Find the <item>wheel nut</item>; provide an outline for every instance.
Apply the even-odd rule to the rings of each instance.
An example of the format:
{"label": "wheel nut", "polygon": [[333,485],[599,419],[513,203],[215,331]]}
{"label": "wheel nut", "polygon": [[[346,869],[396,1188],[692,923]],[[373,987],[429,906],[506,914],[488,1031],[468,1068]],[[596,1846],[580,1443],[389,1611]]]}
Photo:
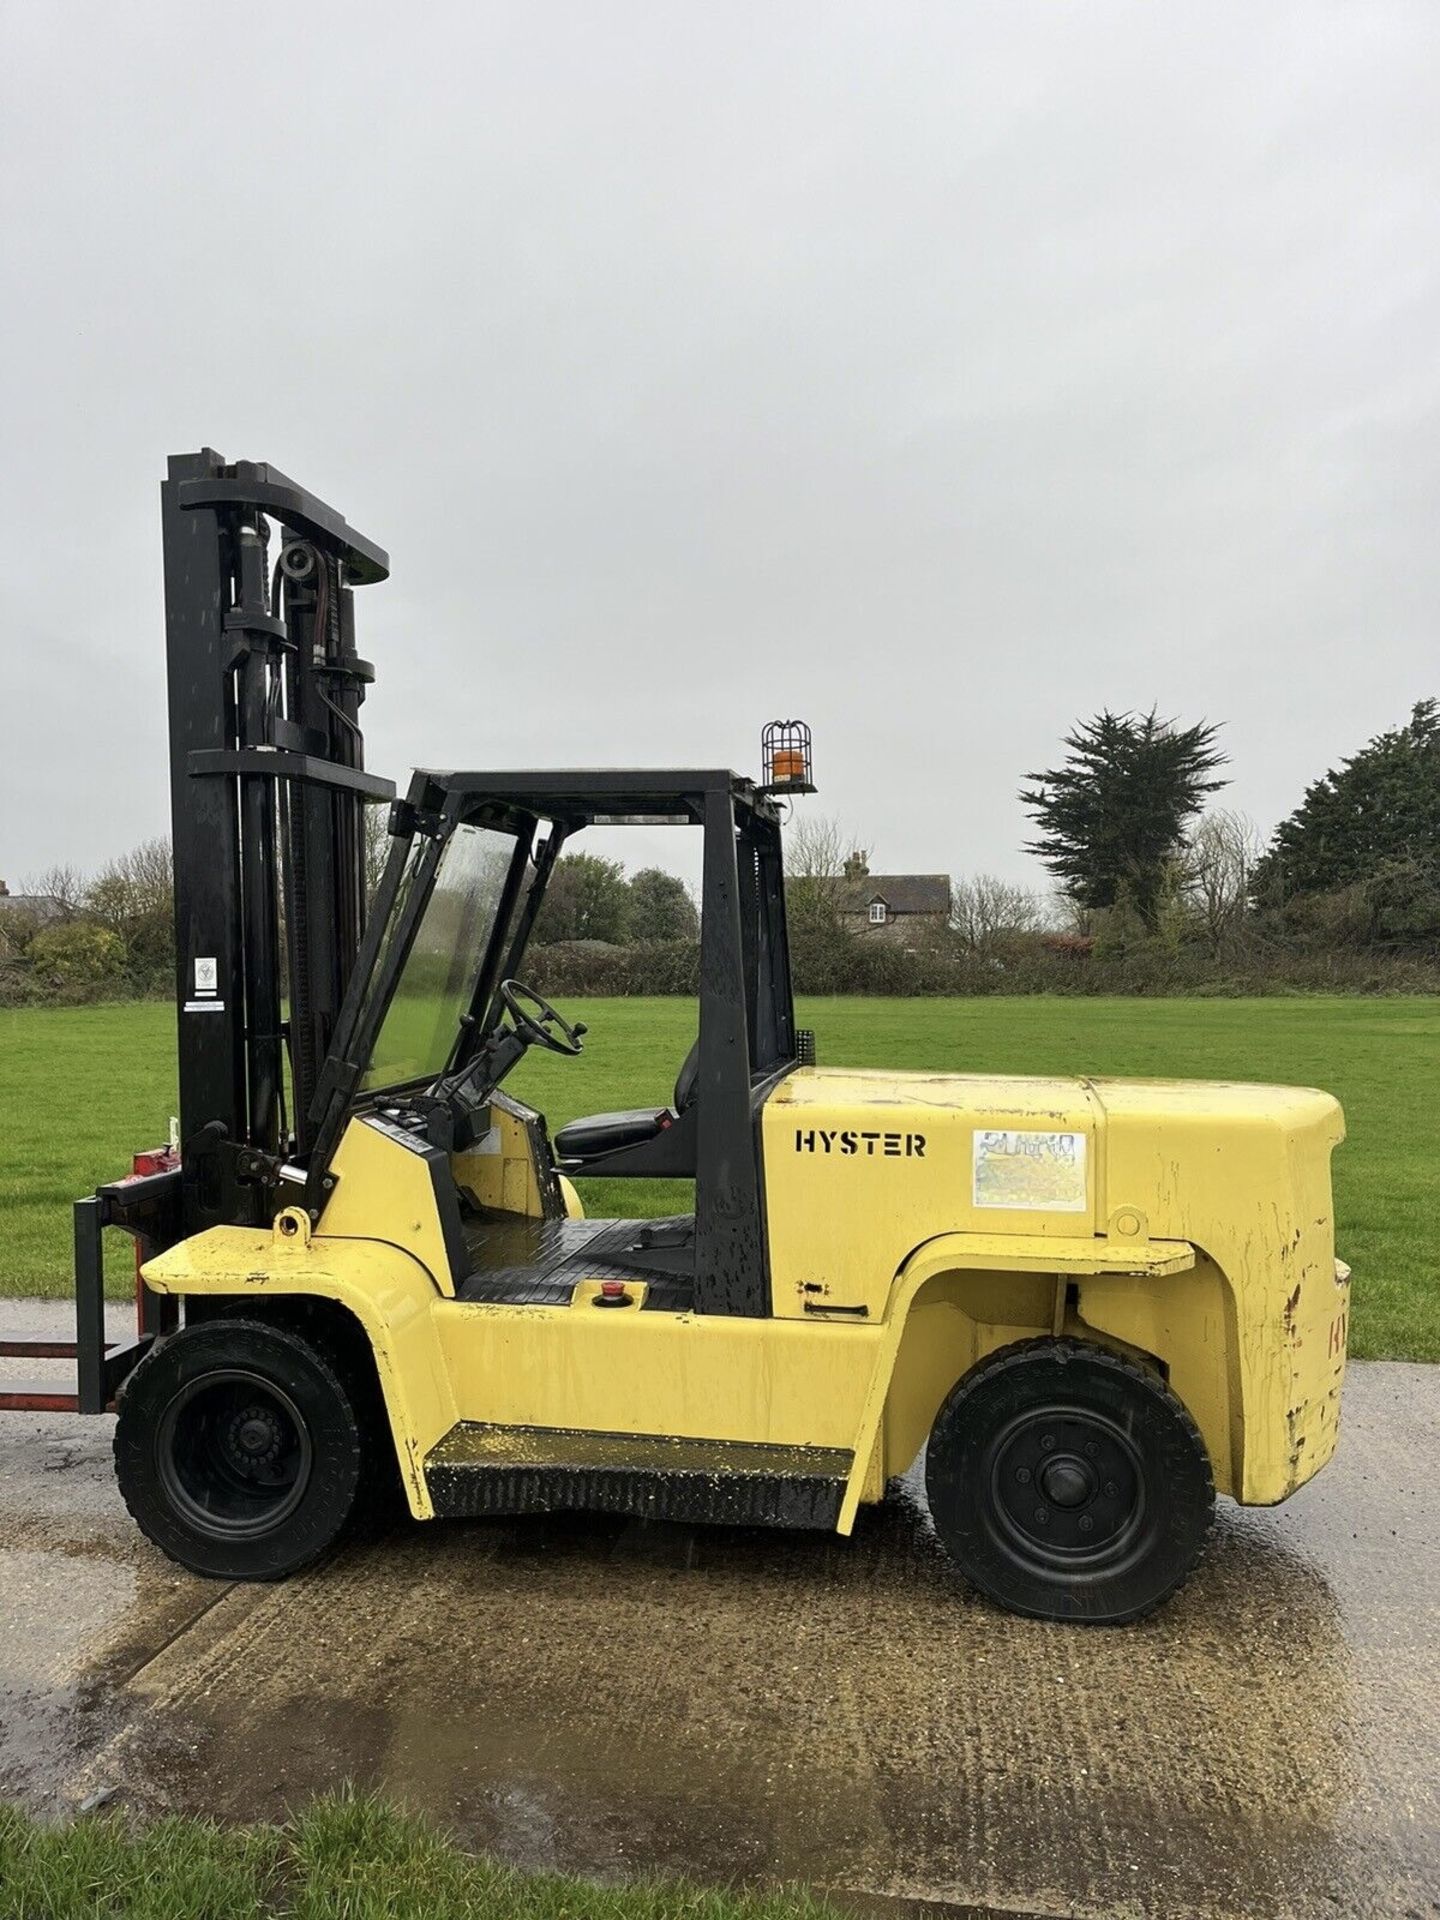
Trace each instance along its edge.
{"label": "wheel nut", "polygon": [[1112,1480],[1106,1482],[1104,1490],[1107,1497],[1113,1498],[1117,1496],[1118,1492],[1117,1484]]}
{"label": "wheel nut", "polygon": [[1016,1478],[1019,1483],[1023,1485],[1029,1484],[1032,1476],[1029,1468],[1022,1466],[1016,1470]]}
{"label": "wheel nut", "polygon": [[1093,1527],[1093,1519],[1089,1514],[1079,1516],[1078,1527],[1081,1532],[1089,1533]]}
{"label": "wheel nut", "polygon": [[1086,1444],[1085,1450],[1088,1457],[1093,1458],[1098,1456],[1099,1449],[1097,1442],[1091,1441]]}
{"label": "wheel nut", "polygon": [[1049,1517],[1048,1508],[1042,1505],[1036,1508],[1034,1517],[1037,1523],[1044,1524],[1047,1522]]}
{"label": "wheel nut", "polygon": [[1041,1437],[1040,1445],[1043,1451],[1049,1451],[1053,1449],[1055,1444],[1054,1435],[1047,1434]]}

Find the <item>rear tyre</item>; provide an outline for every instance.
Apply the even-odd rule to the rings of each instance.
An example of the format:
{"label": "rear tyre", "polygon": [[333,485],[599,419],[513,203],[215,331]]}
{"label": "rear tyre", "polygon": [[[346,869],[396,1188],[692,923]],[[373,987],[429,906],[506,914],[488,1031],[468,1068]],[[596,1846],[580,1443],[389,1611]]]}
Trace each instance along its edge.
{"label": "rear tyre", "polygon": [[1182,1585],[1199,1556],[1213,1517],[1214,1489],[1208,1457],[1194,1421],[1162,1380],[1123,1356],[1069,1339],[1037,1339],[1002,1349],[982,1362],[954,1388],[934,1424],[926,1454],[926,1491],[937,1534],[963,1573],[987,1595],[1011,1611],[1038,1618],[1106,1623],[1132,1621],[1161,1604]]}
{"label": "rear tyre", "polygon": [[361,1479],[362,1436],[353,1401],[325,1356],[287,1328],[239,1318],[206,1321],[170,1336],[134,1371],[120,1398],[114,1444],[117,1479],[126,1505],[145,1534],[169,1556],[196,1573],[225,1579],[278,1580],[313,1563],[334,1543],[350,1517]]}

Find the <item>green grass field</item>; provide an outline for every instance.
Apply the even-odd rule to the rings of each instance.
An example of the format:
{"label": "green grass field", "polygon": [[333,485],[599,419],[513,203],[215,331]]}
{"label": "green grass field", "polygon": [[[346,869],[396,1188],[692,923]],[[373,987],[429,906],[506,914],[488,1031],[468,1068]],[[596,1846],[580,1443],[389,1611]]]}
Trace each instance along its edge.
{"label": "green grass field", "polygon": [[202,1821],[169,1819],[137,1832],[122,1818],[91,1818],[67,1825],[40,1824],[0,1806],[0,1920],[273,1920],[840,1920],[835,1907],[802,1891],[744,1894],[667,1880],[606,1887],[556,1874],[517,1872],[488,1857],[465,1854],[427,1823],[362,1794],[319,1800],[288,1827],[224,1828]]}
{"label": "green grass field", "polygon": [[[1350,1137],[1335,1159],[1340,1249],[1356,1273],[1351,1349],[1360,1356],[1440,1360],[1440,1128],[1440,1000],[1344,998],[1137,1000],[1032,997],[943,1000],[832,999],[803,1003],[800,1017],[817,1031],[821,1063],[978,1071],[1158,1075],[1279,1081],[1326,1087],[1344,1101]],[[129,1149],[161,1142],[174,1106],[173,1014],[167,1005],[0,1012],[0,1204],[6,1219],[0,1293],[61,1295],[69,1290],[69,1201],[127,1166]],[[680,1000],[609,1000],[565,1005],[591,1028],[581,1060],[533,1054],[514,1077],[513,1088],[545,1110],[553,1127],[579,1114],[664,1100],[694,1033],[694,1005]],[[665,1182],[588,1182],[584,1195],[590,1211],[651,1214],[679,1210],[684,1199]],[[117,1291],[125,1287],[124,1261],[116,1259]]]}

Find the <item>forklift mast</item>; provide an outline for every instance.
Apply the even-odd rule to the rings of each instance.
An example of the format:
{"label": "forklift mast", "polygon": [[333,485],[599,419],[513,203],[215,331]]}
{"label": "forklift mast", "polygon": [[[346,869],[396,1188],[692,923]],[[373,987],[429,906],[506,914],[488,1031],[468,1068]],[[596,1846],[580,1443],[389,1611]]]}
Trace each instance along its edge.
{"label": "forklift mast", "polygon": [[308,1151],[311,1102],[358,949],[365,917],[364,806],[394,797],[393,784],[365,773],[359,711],[374,670],[355,651],[353,588],[388,577],[388,557],[331,509],[264,463],[227,464],[209,449],[170,459],[162,499],[176,925],[182,1236],[216,1224],[262,1224],[273,1214],[277,1169]]}
{"label": "forklift mast", "polygon": [[[183,1238],[217,1224],[264,1225],[284,1202],[283,1170],[311,1149],[311,1102],[360,943],[365,915],[364,806],[394,798],[393,784],[365,773],[359,711],[374,671],[355,651],[352,588],[388,578],[388,556],[331,508],[264,463],[228,463],[210,449],[170,458],[162,499],[176,933],[180,1154],[161,1148],[135,1154],[130,1175],[103,1185],[74,1204],[75,1342],[0,1341],[0,1357],[74,1361],[74,1381],[7,1382],[0,1390],[0,1410],[103,1412],[157,1337],[175,1326],[176,1307],[143,1285],[139,1264]],[[102,1230],[113,1225],[132,1235],[136,1249],[136,1335],[121,1343],[107,1340]]]}

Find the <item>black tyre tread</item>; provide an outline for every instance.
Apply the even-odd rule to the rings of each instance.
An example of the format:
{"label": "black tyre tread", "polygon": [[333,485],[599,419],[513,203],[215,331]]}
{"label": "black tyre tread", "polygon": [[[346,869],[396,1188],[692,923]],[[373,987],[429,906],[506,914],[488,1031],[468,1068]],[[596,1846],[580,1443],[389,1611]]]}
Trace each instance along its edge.
{"label": "black tyre tread", "polygon": [[1203,1461],[1211,1496],[1214,1492],[1213,1474],[1200,1430],[1184,1404],[1158,1372],[1113,1349],[1070,1336],[1037,1336],[996,1349],[967,1373],[947,1397],[946,1406],[959,1401],[962,1395],[993,1375],[1008,1370],[1021,1357],[1037,1351],[1062,1360],[1077,1357],[1105,1363],[1156,1392],[1166,1401],[1188,1434]]}
{"label": "black tyre tread", "polygon": [[[1203,1469],[1205,1500],[1210,1516],[1204,1537],[1207,1541],[1213,1521],[1215,1494],[1213,1471],[1203,1436],[1187,1408],[1160,1373],[1107,1346],[1069,1336],[1039,1336],[1008,1344],[987,1355],[956,1383],[937,1414],[931,1433],[983,1385],[1023,1364],[1030,1356],[1038,1354],[1064,1362],[1077,1357],[1102,1364],[1140,1384],[1162,1400],[1183,1431]],[[1152,1600],[1111,1622],[1078,1615],[1070,1624],[1102,1627],[1108,1624],[1131,1624],[1149,1617],[1184,1588],[1202,1559],[1205,1541],[1176,1581]]]}
{"label": "black tyre tread", "polygon": [[218,1574],[201,1553],[186,1549],[183,1523],[159,1524],[144,1500],[132,1492],[130,1441],[125,1413],[134,1411],[135,1396],[155,1381],[157,1369],[178,1342],[241,1334],[278,1341],[316,1368],[347,1414],[352,1461],[358,1490],[365,1464],[365,1450],[354,1401],[331,1356],[286,1325],[264,1316],[226,1316],[180,1329],[155,1348],[127,1379],[118,1398],[112,1449],[118,1487],[127,1510],[141,1531],[174,1562],[202,1576],[267,1582],[285,1579],[321,1560],[354,1518],[354,1505],[340,1526],[303,1554],[270,1569]]}

